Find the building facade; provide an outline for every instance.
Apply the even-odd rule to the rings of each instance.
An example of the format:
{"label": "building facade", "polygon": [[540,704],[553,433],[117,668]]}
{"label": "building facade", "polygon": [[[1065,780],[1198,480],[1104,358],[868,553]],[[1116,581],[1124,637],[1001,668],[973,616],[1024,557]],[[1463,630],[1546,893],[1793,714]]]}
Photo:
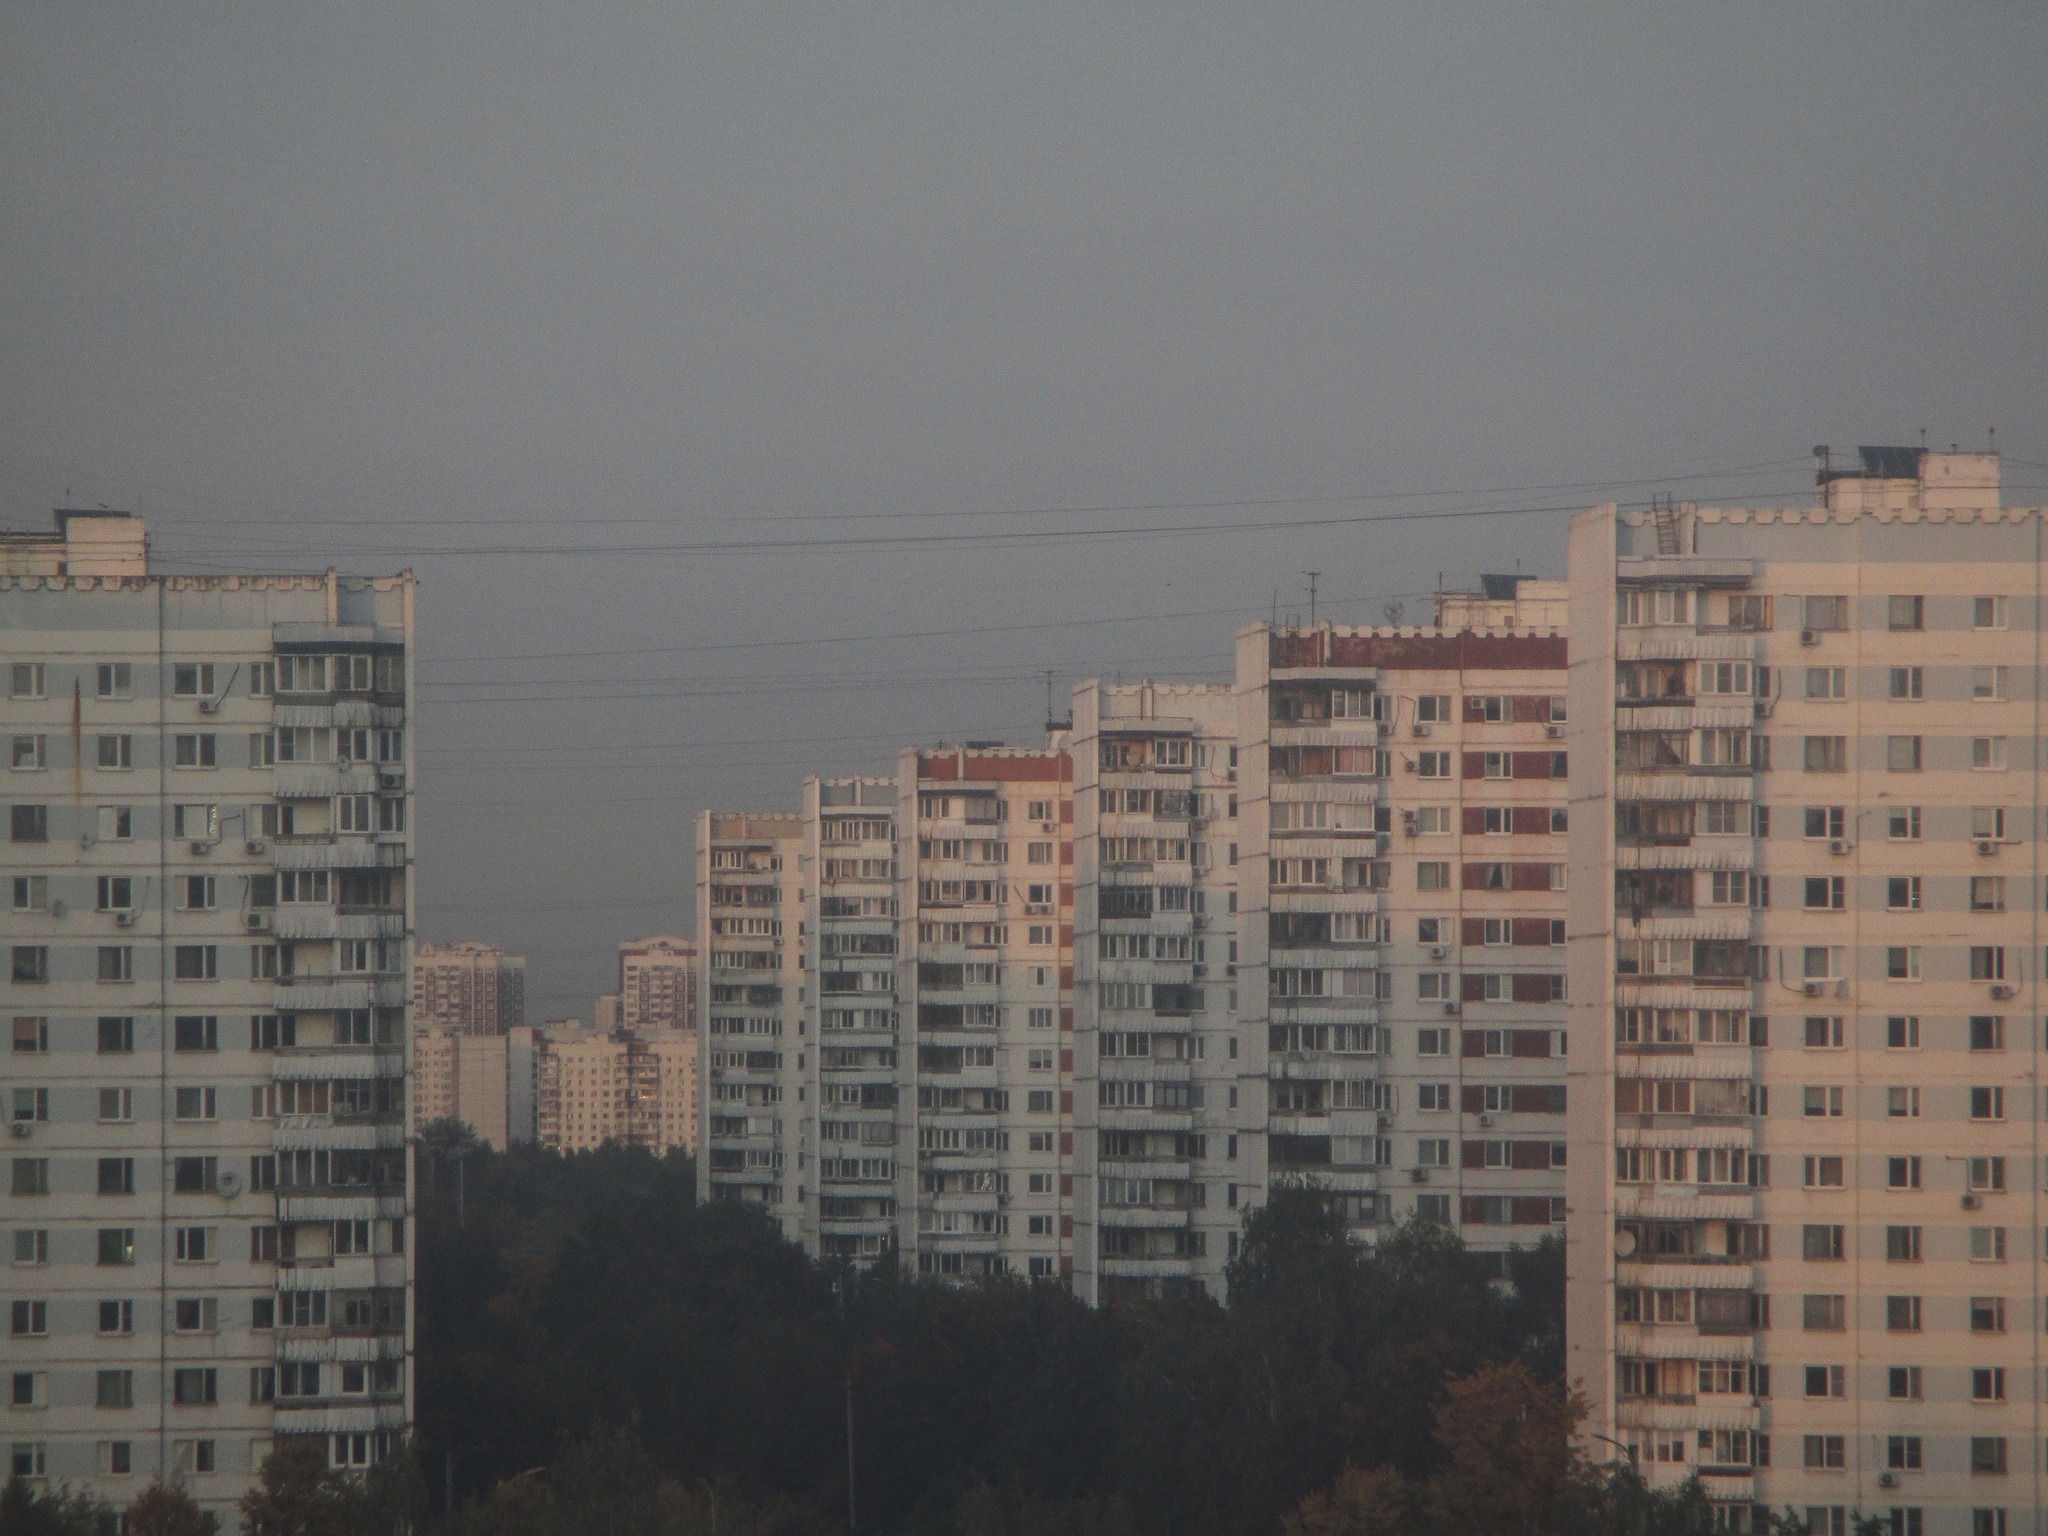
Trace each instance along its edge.
{"label": "building facade", "polygon": [[444,944],[418,944],[412,976],[415,1027],[468,1035],[501,1034],[524,1023],[525,957],[506,955],[500,945],[469,941]]}
{"label": "building facade", "polygon": [[562,1037],[537,1032],[531,1045],[535,1091],[535,1138],[540,1144],[562,1152],[593,1151],[608,1142],[646,1147],[659,1154],[697,1147],[699,1041],[682,1031],[609,1028]]}
{"label": "building facade", "polygon": [[[1551,626],[1517,626],[1493,595],[1480,628],[1243,630],[1239,636],[1240,861],[1260,877],[1242,885],[1241,1012],[1252,1069],[1265,1080],[1267,1118],[1259,1131],[1268,1179],[1309,1178],[1331,1188],[1364,1236],[1380,1224],[1417,1218],[1455,1226],[1469,1247],[1491,1255],[1562,1229],[1565,1187],[1566,637]],[[1453,620],[1468,598],[1448,594],[1439,604]],[[1541,600],[1538,616],[1555,618],[1554,601]]]}
{"label": "building facade", "polygon": [[626,1027],[695,1031],[697,1027],[698,951],[694,941],[675,937],[657,936],[620,943],[618,996],[621,1004],[621,1023]]}
{"label": "building facade", "polygon": [[1219,1295],[1244,1210],[1263,1193],[1266,1084],[1239,1025],[1239,838],[1237,701],[1230,685],[1090,683],[1074,693],[1075,828],[1074,861],[1075,1288],[1088,1301],[1105,1302],[1204,1287]]}
{"label": "building facade", "polygon": [[868,1263],[889,1253],[920,1273],[964,1277],[1009,1273],[1051,1279],[1070,1272],[1071,1045],[1070,763],[1060,747],[1045,750],[982,748],[904,752],[898,778],[807,779],[800,815],[769,817],[707,813],[699,825],[706,1150],[699,1174],[707,1197],[757,1200],[774,1208],[788,1236],[815,1255]]}
{"label": "building facade", "polygon": [[1824,469],[1814,507],[1582,513],[1572,524],[1570,1071],[1569,1371],[1591,1401],[1590,1434],[1622,1444],[1656,1482],[1701,1473],[1729,1530],[1760,1530],[1763,1508],[1794,1507],[1815,1531],[1844,1532],[1859,1513],[1916,1536],[2002,1536],[2038,1530],[2042,1505],[2041,916],[2040,688],[2042,513],[2001,509],[1995,458],[1877,448],[1851,470]]}
{"label": "building facade", "polygon": [[225,1518],[279,1437],[314,1437],[340,1467],[372,1462],[411,1420],[412,1250],[407,1112],[412,874],[413,580],[336,575],[151,576],[141,523],[119,515],[60,513],[58,534],[0,536],[0,627],[6,634],[9,837],[8,976],[7,1451],[13,1474],[87,1487],[122,1505],[160,1474]]}
{"label": "building facade", "polygon": [[480,1141],[500,1151],[509,1146],[509,1034],[463,1034],[442,1030],[416,1030],[414,1048],[412,1114],[415,1129],[444,1118],[467,1123]]}

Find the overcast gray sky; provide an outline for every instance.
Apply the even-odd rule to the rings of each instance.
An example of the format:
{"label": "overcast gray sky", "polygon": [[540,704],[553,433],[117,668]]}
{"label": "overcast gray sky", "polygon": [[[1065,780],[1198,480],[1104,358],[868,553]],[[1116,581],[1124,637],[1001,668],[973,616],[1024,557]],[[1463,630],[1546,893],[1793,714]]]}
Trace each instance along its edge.
{"label": "overcast gray sky", "polygon": [[901,741],[1036,736],[1044,715],[1042,672],[1222,676],[1238,621],[1304,608],[1302,571],[1320,570],[1323,613],[1353,622],[1485,569],[1559,570],[1563,511],[1365,525],[1361,516],[1645,500],[1654,491],[1725,503],[1805,499],[1813,443],[1999,441],[2011,503],[2048,500],[2047,14],[2039,4],[821,5],[26,5],[0,9],[0,523],[39,526],[65,497],[147,515],[164,569],[412,567],[421,575],[421,933],[499,939],[530,955],[535,1014],[586,1013],[624,935],[690,931],[695,809],[792,805],[804,771],[880,771]]}

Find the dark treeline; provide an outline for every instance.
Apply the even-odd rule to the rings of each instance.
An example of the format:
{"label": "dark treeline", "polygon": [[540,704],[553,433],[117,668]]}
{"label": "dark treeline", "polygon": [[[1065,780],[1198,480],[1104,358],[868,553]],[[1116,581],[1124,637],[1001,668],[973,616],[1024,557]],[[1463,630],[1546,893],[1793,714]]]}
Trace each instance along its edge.
{"label": "dark treeline", "polygon": [[[420,1455],[438,1506],[452,1453],[457,1500],[499,1492],[469,1512],[472,1531],[541,1528],[566,1479],[584,1511],[607,1488],[636,1489],[635,1527],[693,1530],[721,1495],[729,1531],[745,1516],[789,1533],[845,1529],[847,1377],[851,1369],[859,1527],[874,1532],[1087,1531],[1193,1536],[1269,1532],[1348,1468],[1383,1469],[1422,1489],[1451,1454],[1435,1429],[1450,1383],[1501,1364],[1561,1402],[1563,1254],[1553,1242],[1511,1256],[1512,1287],[1496,1286],[1450,1232],[1408,1226],[1362,1248],[1311,1190],[1281,1190],[1246,1224],[1226,1306],[1191,1297],[1096,1312],[1052,1284],[1001,1283],[965,1288],[810,1263],[762,1214],[731,1204],[697,1206],[689,1161],[609,1149],[566,1158],[532,1150],[469,1159],[461,1221],[428,1167],[420,1252]],[[658,1509],[656,1477],[673,1484]]]}

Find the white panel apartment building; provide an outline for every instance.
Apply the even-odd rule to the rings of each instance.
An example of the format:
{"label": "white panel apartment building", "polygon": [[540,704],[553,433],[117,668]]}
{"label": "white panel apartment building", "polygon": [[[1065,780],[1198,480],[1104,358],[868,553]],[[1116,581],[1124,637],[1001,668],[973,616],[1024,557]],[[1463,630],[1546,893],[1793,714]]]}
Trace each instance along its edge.
{"label": "white panel apartment building", "polygon": [[[1565,1151],[1564,917],[1566,844],[1565,635],[1511,622],[1518,605],[1554,618],[1556,584],[1508,578],[1477,628],[1370,629],[1249,627],[1239,634],[1240,867],[1266,877],[1242,882],[1242,1012],[1247,1049],[1268,1093],[1263,1141],[1268,1177],[1307,1176],[1333,1189],[1366,1236],[1377,1223],[1419,1218],[1456,1226],[1470,1247],[1490,1253],[1535,1242],[1562,1225]],[[1458,622],[1471,599],[1447,594],[1440,617]]]}
{"label": "white panel apartment building", "polygon": [[1571,1088],[1569,1370],[1592,1400],[1591,1432],[1624,1443],[1659,1483],[1702,1472],[1731,1530],[1760,1529],[1758,1510],[1793,1505],[1817,1531],[1843,1532],[1858,1510],[1901,1536],[2011,1536],[2039,1531],[2042,1505],[2041,780],[2038,758],[2042,513],[2000,509],[1995,458],[1879,448],[1854,472],[1823,471],[1820,506],[1578,516],[1572,530]]}
{"label": "white panel apartment building", "polygon": [[1264,1084],[1238,1024],[1237,704],[1229,685],[1088,683],[1074,690],[1074,1252],[1076,1293],[1094,1303],[1205,1287],[1219,1296],[1243,1211],[1264,1187]]}
{"label": "white panel apartment building", "polygon": [[88,1487],[123,1505],[154,1475],[176,1479],[224,1519],[278,1436],[319,1436],[336,1465],[367,1465],[409,1421],[412,1257],[405,1099],[409,1047],[411,579],[300,575],[150,576],[142,524],[117,514],[59,513],[59,534],[0,536],[0,629],[6,633],[4,729],[9,755],[6,1260],[7,1470]]}
{"label": "white panel apartment building", "polygon": [[759,1200],[775,1210],[788,1237],[815,1255],[868,1262],[892,1250],[920,1273],[964,1277],[1003,1273],[1049,1278],[1066,1274],[1071,1251],[1066,1199],[1071,1153],[1071,918],[1066,884],[1071,772],[1062,749],[906,750],[898,779],[807,779],[803,813],[780,817],[709,814],[700,822],[706,1149],[700,1178],[707,1197]]}

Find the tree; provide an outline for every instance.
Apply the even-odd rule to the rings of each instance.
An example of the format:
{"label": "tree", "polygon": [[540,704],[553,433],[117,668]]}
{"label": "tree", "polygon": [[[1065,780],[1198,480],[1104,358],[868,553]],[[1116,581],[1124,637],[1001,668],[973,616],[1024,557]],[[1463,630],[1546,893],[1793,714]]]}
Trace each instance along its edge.
{"label": "tree", "polygon": [[294,1436],[278,1441],[262,1467],[259,1484],[243,1496],[240,1506],[248,1536],[351,1536],[353,1492],[346,1477],[328,1467],[324,1441],[316,1437]]}
{"label": "tree", "polygon": [[158,1477],[146,1487],[127,1508],[130,1536],[213,1536],[219,1527],[215,1517],[204,1511],[184,1488],[166,1484]]}
{"label": "tree", "polygon": [[1436,1437],[1448,1455],[1448,1464],[1432,1482],[1429,1501],[1433,1520],[1446,1532],[1497,1532],[1501,1536],[1578,1536],[1576,1517],[1592,1481],[1573,1435],[1586,1410],[1582,1397],[1559,1386],[1538,1383],[1520,1363],[1491,1366],[1451,1384],[1437,1414]]}
{"label": "tree", "polygon": [[1389,1468],[1361,1469],[1349,1466],[1330,1489],[1311,1494],[1295,1512],[1284,1518],[1286,1536],[1415,1536],[1419,1520],[1415,1490],[1399,1472]]}
{"label": "tree", "polygon": [[61,1486],[55,1489],[40,1489],[23,1478],[12,1477],[0,1489],[0,1531],[9,1536],[114,1536],[119,1524],[116,1510],[87,1491]]}

